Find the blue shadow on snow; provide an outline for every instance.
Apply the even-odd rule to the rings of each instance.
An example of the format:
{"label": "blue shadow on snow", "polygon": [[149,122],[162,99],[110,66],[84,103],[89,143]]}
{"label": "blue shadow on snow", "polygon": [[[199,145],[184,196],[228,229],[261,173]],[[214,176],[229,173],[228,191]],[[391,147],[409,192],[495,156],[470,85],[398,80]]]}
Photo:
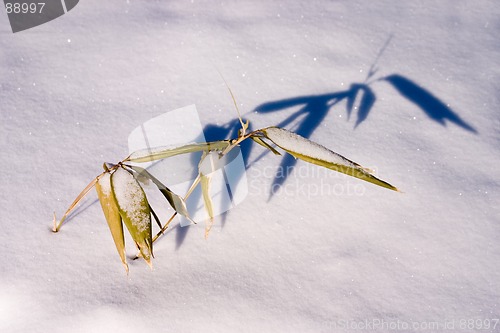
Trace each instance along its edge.
{"label": "blue shadow on snow", "polygon": [[[371,86],[377,82],[385,81],[392,85],[402,96],[416,105],[432,120],[446,127],[446,120],[451,122],[472,133],[478,134],[477,130],[465,121],[441,100],[425,89],[402,75],[394,74],[368,82],[375,72],[372,67],[365,82],[351,84],[348,90],[325,94],[294,97],[260,104],[254,110],[259,113],[268,113],[281,111],[293,107],[302,107],[297,111],[293,113],[276,126],[285,127],[302,116],[304,118],[299,120],[295,132],[304,137],[308,138],[324,120],[331,108],[345,99],[347,116],[349,121],[354,108],[357,112],[354,130],[367,119],[376,101],[376,95]],[[280,170],[289,170],[288,167],[293,167],[298,161],[290,155],[286,154],[280,163]],[[275,176],[271,189],[282,185],[286,180],[288,176],[285,172],[283,177]],[[269,151],[265,151],[251,163],[254,163],[263,157]],[[273,196],[271,191],[270,198]]]}

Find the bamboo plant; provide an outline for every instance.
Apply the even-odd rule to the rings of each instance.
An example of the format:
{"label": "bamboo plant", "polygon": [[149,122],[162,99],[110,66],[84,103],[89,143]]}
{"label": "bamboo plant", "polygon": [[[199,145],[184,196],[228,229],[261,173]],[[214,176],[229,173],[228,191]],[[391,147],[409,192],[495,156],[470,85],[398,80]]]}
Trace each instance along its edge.
{"label": "bamboo plant", "polygon": [[[126,226],[138,250],[138,257],[142,257],[150,267],[153,254],[153,245],[165,232],[176,215],[180,214],[192,222],[186,207],[186,201],[196,186],[201,186],[203,200],[209,219],[205,232],[207,236],[214,219],[213,205],[209,190],[211,180],[210,175],[217,168],[222,158],[244,141],[250,139],[277,155],[281,155],[278,148],[297,158],[313,164],[346,174],[391,190],[398,191],[396,187],[374,176],[371,171],[315,142],[285,129],[273,126],[252,131],[248,131],[249,122],[244,123],[239,116],[241,127],[237,137],[233,139],[199,143],[192,143],[174,147],[161,147],[136,151],[116,164],[104,163],[104,171],[89,183],[73,202],[58,222],[54,212],[53,231],[58,232],[68,216],[94,186],[122,263],[128,273],[128,266],[126,258],[123,223]],[[140,168],[135,164],[165,159],[180,154],[196,153],[203,152],[198,167],[198,174],[184,197],[173,192],[144,168]],[[139,181],[142,178],[150,179],[175,211],[166,223],[162,223],[148,202],[146,195]],[[153,237],[152,222],[153,218],[161,229]]]}

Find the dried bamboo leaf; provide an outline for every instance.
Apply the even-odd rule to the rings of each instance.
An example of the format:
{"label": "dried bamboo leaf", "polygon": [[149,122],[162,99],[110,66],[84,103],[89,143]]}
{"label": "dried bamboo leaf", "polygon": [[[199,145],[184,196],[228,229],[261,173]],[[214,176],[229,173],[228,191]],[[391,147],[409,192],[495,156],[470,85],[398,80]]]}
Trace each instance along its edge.
{"label": "dried bamboo leaf", "polygon": [[349,175],[388,189],[399,191],[396,187],[382,180],[367,172],[367,169],[362,167],[358,164],[332,151],[323,146],[301,136],[297,134],[281,128],[275,127],[271,127],[261,130],[267,138],[293,156],[310,163],[314,164]]}
{"label": "dried bamboo leaf", "polygon": [[213,204],[212,199],[210,196],[210,186],[211,176],[213,172],[217,169],[217,165],[219,161],[219,157],[218,154],[211,152],[213,153],[204,154],[201,159],[199,165],[199,171],[202,193],[205,208],[207,212],[209,217],[209,221],[207,223],[205,231],[205,238],[207,238],[213,224],[214,214]]}
{"label": "dried bamboo leaf", "polygon": [[110,230],[117,250],[123,265],[128,274],[129,267],[126,260],[125,245],[122,220],[111,187],[111,175],[108,173],[104,173],[98,180],[95,186],[98,197],[107,222]]}
{"label": "dried bamboo leaf", "polygon": [[170,157],[181,154],[190,153],[201,151],[221,150],[226,148],[230,145],[230,141],[226,140],[219,141],[210,142],[202,143],[192,143],[180,146],[170,147],[160,147],[148,149],[145,149],[134,152],[128,157],[123,161],[127,163],[127,161],[140,163],[145,162],[149,162]]}
{"label": "dried bamboo leaf", "polygon": [[204,201],[205,207],[209,216],[209,220],[207,223],[205,231],[205,238],[207,238],[213,224],[214,215],[212,199],[211,199],[209,191],[210,191],[210,185],[211,177],[208,175],[201,175],[201,186],[203,199]]}

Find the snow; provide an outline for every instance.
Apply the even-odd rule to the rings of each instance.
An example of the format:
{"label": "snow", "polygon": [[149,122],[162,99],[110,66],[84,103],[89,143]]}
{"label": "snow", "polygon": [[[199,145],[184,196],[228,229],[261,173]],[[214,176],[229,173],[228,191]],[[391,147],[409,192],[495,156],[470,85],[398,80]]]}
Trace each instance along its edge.
{"label": "snow", "polygon": [[[500,9],[497,1],[269,1],[108,1],[84,0],[64,16],[35,28],[12,35],[5,13],[0,15],[0,135],[2,168],[0,198],[3,254],[0,259],[0,332],[187,332],[343,332],[342,324],[409,322],[411,332],[436,331],[440,329],[417,329],[435,323],[455,327],[446,331],[466,331],[460,326],[472,319],[484,324],[500,317],[500,194],[500,116],[500,46],[498,42]],[[102,162],[116,163],[128,155],[127,137],[138,126],[169,111],[195,104],[209,141],[231,135],[236,118],[233,102],[217,70],[221,72],[234,94],[243,117],[250,120],[251,130],[272,126],[285,127],[371,169],[405,193],[396,193],[338,173],[300,172],[319,168],[268,153],[256,144],[241,145],[247,166],[248,196],[226,214],[216,218],[208,239],[204,240],[204,224],[181,228],[174,224],[155,245],[155,258],[152,272],[142,260],[129,260],[130,274],[124,272],[93,190],[56,234],[51,232],[53,210],[60,217],[88,182],[102,172]],[[375,99],[358,105],[347,118],[347,97],[353,83],[371,90]],[[276,179],[276,171],[293,164],[294,171]],[[469,331],[499,332],[499,325],[482,330],[477,326]],[[134,253],[134,243],[126,238],[127,253]],[[389,37],[393,37],[374,65],[377,55]],[[373,64],[379,71],[365,81]],[[374,332],[394,331],[378,325]],[[160,215],[163,222],[171,215]]]}
{"label": "snow", "polygon": [[104,173],[100,178],[99,176],[98,182],[100,186],[102,192],[107,198],[110,194],[112,189],[111,188],[111,174],[109,173]]}

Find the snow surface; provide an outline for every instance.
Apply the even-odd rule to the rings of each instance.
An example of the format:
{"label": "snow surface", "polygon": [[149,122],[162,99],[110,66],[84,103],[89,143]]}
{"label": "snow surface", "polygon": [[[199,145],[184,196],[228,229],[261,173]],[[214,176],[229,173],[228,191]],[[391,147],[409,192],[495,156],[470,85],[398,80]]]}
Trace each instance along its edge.
{"label": "snow surface", "polygon": [[[0,332],[316,332],[354,331],[342,327],[380,323],[372,331],[395,331],[388,324],[409,323],[409,331],[439,331],[454,324],[457,332],[465,321],[476,319],[470,331],[493,331],[493,319],[500,317],[500,170],[500,94],[500,7],[497,1],[223,1],[106,1],[84,0],[65,16],[33,29],[12,35],[5,13],[0,15],[0,156],[3,162],[0,191],[3,254],[0,259]],[[126,276],[93,191],[56,235],[50,232],[53,211],[61,216],[74,198],[101,171],[102,162],[118,162],[128,154],[127,137],[132,130],[149,119],[186,105],[196,104],[202,124],[215,135],[227,134],[237,114],[217,69],[223,74],[253,129],[280,124],[373,170],[405,193],[401,194],[333,172],[317,173],[319,168],[267,153],[257,144],[246,148],[248,195],[242,203],[217,219],[208,239],[204,240],[204,226],[174,227],[155,246],[154,271],[141,260],[130,261],[130,276]],[[349,96],[356,90],[357,95],[350,110]],[[479,330],[479,323],[491,322],[489,329]],[[366,81],[372,65],[379,70]]]}

